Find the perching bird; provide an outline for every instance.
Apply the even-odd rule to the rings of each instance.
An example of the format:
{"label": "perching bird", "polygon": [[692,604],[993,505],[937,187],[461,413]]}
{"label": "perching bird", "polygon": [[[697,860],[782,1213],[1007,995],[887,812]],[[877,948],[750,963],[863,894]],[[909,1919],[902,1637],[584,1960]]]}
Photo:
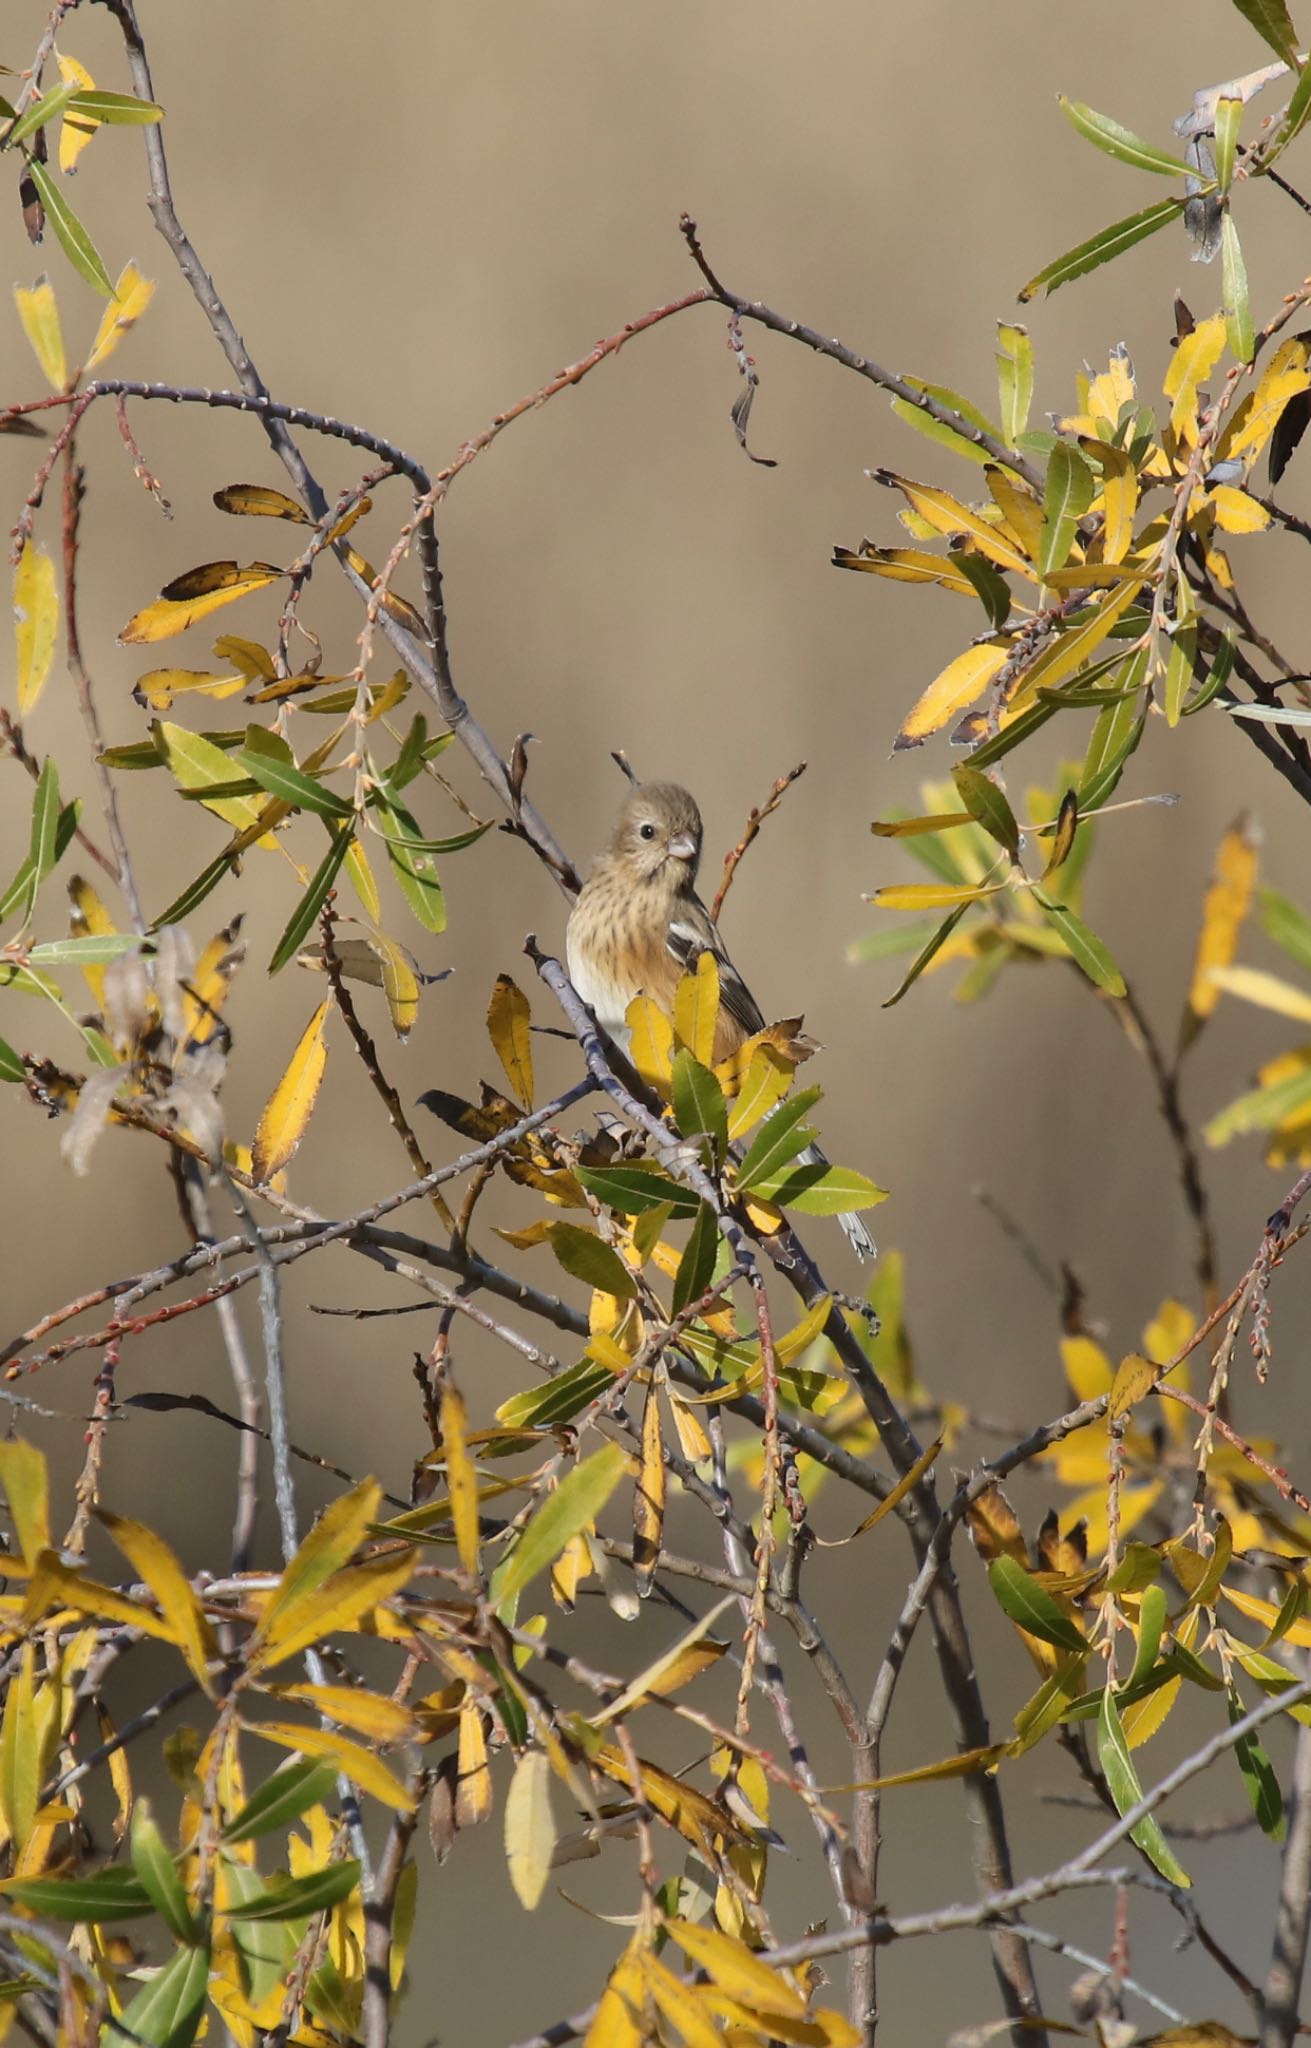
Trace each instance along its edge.
{"label": "perching bird", "polygon": [[[717,1063],[766,1026],[764,1015],[728,955],[717,928],[695,890],[704,832],[697,805],[687,790],[666,782],[635,786],[621,808],[607,852],[597,860],[568,918],[566,958],[573,985],[617,1047],[628,1050],[627,1008],[636,995],[645,994],[670,1015],[680,977],[706,952],[712,953],[719,971],[721,1004],[713,1051]],[[858,1215],[846,1212],[838,1219],[858,1256],[872,1258],[876,1248]],[[801,1164],[825,1163],[817,1147],[810,1146],[798,1156]]]}

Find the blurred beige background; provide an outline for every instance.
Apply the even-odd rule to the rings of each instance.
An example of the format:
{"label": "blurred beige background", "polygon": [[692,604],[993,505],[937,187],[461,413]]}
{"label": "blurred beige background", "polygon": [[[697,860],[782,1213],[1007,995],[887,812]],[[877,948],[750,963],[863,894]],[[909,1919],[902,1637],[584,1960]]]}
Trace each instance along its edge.
{"label": "blurred beige background", "polygon": [[[995,320],[1015,316],[1014,289],[1061,250],[1167,190],[1090,150],[1059,116],[1062,89],[1163,143],[1194,89],[1262,63],[1264,49],[1225,0],[1175,7],[924,4],[510,5],[142,4],[180,211],[274,394],[392,435],[434,468],[500,410],[633,317],[696,283],[675,224],[690,209],[725,280],[897,368],[954,385],[992,408]],[[862,475],[879,462],[972,488],[973,479],[893,418],[881,393],[786,341],[747,331],[762,378],[750,439],[778,468],[750,466],[727,420],[739,386],[716,309],[669,321],[507,436],[455,485],[441,525],[456,679],[499,742],[533,731],[530,790],[578,860],[602,842],[620,787],[610,748],[695,790],[707,818],[707,881],[774,776],[804,757],[810,769],[752,851],[729,901],[725,936],[770,1015],[801,1005],[821,1040],[830,1149],[892,1188],[876,1234],[904,1251],[921,1374],[936,1391],[1023,1418],[1063,1407],[1053,1306],[971,1192],[984,1182],[1054,1261],[1073,1260],[1118,1356],[1165,1292],[1191,1297],[1191,1245],[1145,1071],[1074,976],[1009,974],[984,1006],[961,1011],[944,976],[885,1014],[899,965],[848,966],[844,951],[877,922],[861,893],[917,872],[868,825],[951,767],[946,744],[890,759],[898,718],[975,622],[949,599],[831,570],[831,543],[895,537],[893,502]],[[234,525],[209,504],[218,484],[283,479],[253,421],[138,405],[135,429],[177,512],[169,527],[132,479],[107,411],[88,425],[82,633],[110,738],[139,734],[131,683],[158,660],[204,666],[215,633],[271,631],[277,602],[254,599],[146,657],[114,645],[126,617],[197,560],[278,553],[284,530]],[[1171,1040],[1216,838],[1245,805],[1260,818],[1268,877],[1306,901],[1305,812],[1218,711],[1144,744],[1124,791],[1178,790],[1183,802],[1106,822],[1087,910]],[[510,1899],[495,1826],[426,1884],[405,2042],[509,2042],[588,2001],[623,1936],[551,1897],[530,1920]],[[57,1301],[182,1243],[159,1153],[121,1133],[72,1181],[38,1112],[6,1088],[5,1335]],[[553,1022],[520,951],[526,931],[561,943],[563,899],[524,850],[498,835],[443,864],[452,928],[429,941],[396,910],[390,928],[453,980],[430,991],[412,1044],[383,1054],[407,1101],[434,1082],[468,1094],[493,1066],[480,1018],[496,972],[514,973]],[[403,1493],[422,1443],[409,1367],[432,1322],[325,1323],[302,1304],[382,1299],[378,1284],[337,1255],[297,1266],[287,1284],[294,1434]],[[1039,360],[1036,413],[1070,406],[1075,368],[1127,342],[1147,400],[1160,390],[1176,287],[1204,314],[1219,302],[1219,271],[1193,268],[1182,235],[1165,235],[1027,313]],[[155,304],[110,366],[120,375],[226,385],[226,365],[150,224],[138,138],[124,129],[99,137],[73,192],[113,274],[130,255],[161,280]],[[151,1508],[193,1566],[225,1556],[234,1439],[198,1418],[137,1415],[110,1435],[106,1499]],[[246,900],[250,957],[229,1010],[237,1038],[226,1098],[232,1133],[244,1136],[321,990],[291,970],[270,987],[263,966],[294,899],[285,865],[255,858],[246,885],[209,899],[197,939]],[[321,1110],[292,1172],[299,1198],[342,1213],[409,1176],[339,1032]],[[948,1950],[896,1953],[883,1964],[888,2039],[932,2041],[995,2010],[983,1938],[961,1934]],[[885,1896],[907,1910],[970,1891],[959,1793],[951,1786],[889,1800]],[[153,911],[221,845],[221,827],[142,776],[123,784],[125,818]],[[906,1555],[890,1529],[816,1595],[864,1684],[905,1580]],[[1186,1100],[1201,1119],[1290,1035],[1274,1020],[1225,1006],[1192,1061]],[[1237,1392],[1249,1426],[1289,1432],[1289,1463],[1305,1477],[1304,1405],[1290,1395],[1308,1322],[1297,1264],[1277,1284],[1275,1387]],[[1308,267],[1305,217],[1265,187],[1239,197],[1258,321]],[[229,1391],[215,1331],[196,1318],[127,1345],[120,1388]],[[1255,1975],[1264,1968],[1271,1860],[1241,1836],[1199,1894]],[[1281,1185],[1245,1146],[1207,1160],[1227,1277],[1243,1269]],[[1191,2012],[1244,2020],[1223,1980],[1170,1953],[1174,1927],[1136,1906],[1134,1969]],[[1036,1802],[1064,1780],[1045,1749],[1013,1774],[1016,1869],[1037,1868],[1091,1825]],[[1305,657],[1305,557],[1290,539],[1262,545],[1250,599],[1293,656]],[[5,274],[22,283],[49,265],[73,354],[100,310],[54,246],[30,250],[12,205],[0,225]],[[922,1643],[888,1744],[891,1769],[950,1746]],[[27,735],[95,805],[70,691],[53,679]],[[87,8],[61,38],[105,87],[128,87],[110,19]],[[774,1925],[786,1936],[829,1908],[810,1853],[777,1876]],[[350,667],[356,611],[325,570],[310,611],[332,667]],[[460,1338],[460,1373],[483,1415],[516,1384],[505,1355]],[[1018,1651],[998,1636],[983,1665],[1000,1726],[1031,1687]],[[636,1900],[624,1851],[564,1887],[602,1912]],[[96,1367],[88,1354],[51,1369],[29,1391],[76,1418]],[[14,315],[0,309],[5,399],[41,388]],[[0,823],[4,873],[25,847],[28,791],[10,765]],[[46,11],[26,0],[7,9],[5,60],[26,63]],[[1107,1947],[1110,1913],[1104,1901],[1049,1915],[1095,1952]],[[848,1775],[806,1673],[798,1676],[823,1776]],[[0,479],[14,514],[28,486],[32,444],[2,441]],[[603,1614],[581,1639],[625,1669],[639,1647]],[[330,491],[359,475],[338,443],[308,445]],[[379,559],[406,501],[393,485],[364,532]],[[33,1426],[65,1470],[80,1459],[79,1426]],[[35,1046],[42,1025],[11,998],[0,1031]],[[1041,1962],[1048,2009],[1063,2015],[1067,1965]],[[542,1085],[568,1080],[573,1055],[543,1042]],[[1049,1496],[1030,1483],[1015,1492],[1034,1525]],[[471,769],[448,755],[465,797],[485,803]],[[42,936],[62,929],[55,888],[42,901]],[[839,1238],[823,1233],[834,1272],[854,1286]],[[432,795],[423,816],[434,833],[458,822]],[[1281,494],[1306,512],[1305,460]],[[1015,791],[1057,756],[1035,748]],[[1203,1804],[1239,1802],[1238,1774]]]}

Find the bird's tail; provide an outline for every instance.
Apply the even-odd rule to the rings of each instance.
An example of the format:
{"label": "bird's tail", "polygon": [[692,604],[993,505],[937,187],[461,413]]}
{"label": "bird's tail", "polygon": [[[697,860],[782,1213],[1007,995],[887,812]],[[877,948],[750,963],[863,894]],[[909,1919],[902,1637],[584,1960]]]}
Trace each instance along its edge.
{"label": "bird's tail", "polygon": [[[877,1255],[877,1247],[857,1212],[843,1212],[836,1217],[857,1256],[863,1260],[873,1260]],[[798,1163],[804,1165],[818,1165],[827,1167],[830,1163],[817,1145],[809,1144],[798,1156]]]}

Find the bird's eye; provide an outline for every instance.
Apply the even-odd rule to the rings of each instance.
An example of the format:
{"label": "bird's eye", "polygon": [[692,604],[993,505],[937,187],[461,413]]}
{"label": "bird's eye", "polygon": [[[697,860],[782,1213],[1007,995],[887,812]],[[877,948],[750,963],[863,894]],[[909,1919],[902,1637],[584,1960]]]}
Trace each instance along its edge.
{"label": "bird's eye", "polygon": [[654,824],[649,821],[642,824],[640,828],[640,835],[643,839],[648,841],[653,840],[656,836],[656,828]]}

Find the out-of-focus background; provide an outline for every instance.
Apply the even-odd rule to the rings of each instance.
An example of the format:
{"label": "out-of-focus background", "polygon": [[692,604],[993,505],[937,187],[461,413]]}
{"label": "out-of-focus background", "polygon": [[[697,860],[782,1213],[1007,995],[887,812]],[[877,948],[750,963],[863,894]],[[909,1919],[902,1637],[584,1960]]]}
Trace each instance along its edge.
{"label": "out-of-focus background", "polygon": [[[882,361],[993,403],[995,321],[1016,315],[1015,289],[1058,252],[1167,189],[1090,150],[1058,113],[1064,90],[1163,144],[1197,88],[1257,67],[1268,54],[1226,0],[1169,8],[853,0],[647,5],[353,7],[344,0],[141,2],[180,213],[275,395],[391,435],[431,466],[599,337],[696,283],[675,223],[689,209],[724,280]],[[740,387],[719,310],[672,319],[506,436],[455,485],[441,522],[456,680],[500,743],[532,731],[530,791],[577,860],[601,844],[621,787],[609,750],[694,789],[707,819],[707,883],[773,777],[803,757],[810,767],[748,857],[725,912],[726,939],[771,1016],[804,1006],[823,1055],[829,1149],[891,1187],[877,1234],[904,1252],[920,1374],[934,1390],[1023,1422],[1062,1408],[1056,1306],[976,1196],[984,1185],[1052,1262],[1072,1261],[1116,1356],[1167,1292],[1194,1303],[1190,1237],[1146,1073],[1100,1002],[1074,975],[1009,973],[981,1007],[954,1005],[946,975],[883,1012],[900,965],[848,965],[847,947],[877,925],[861,894],[913,870],[868,824],[951,766],[945,742],[891,758],[899,717],[973,626],[955,600],[832,570],[831,543],[895,539],[894,502],[863,475],[873,463],[975,483],[894,418],[881,392],[788,342],[747,330],[762,379],[750,440],[777,468],[749,464],[727,419]],[[271,630],[277,595],[248,601],[157,653],[114,644],[126,617],[197,560],[277,552],[286,530],[234,525],[210,505],[219,484],[283,480],[254,421],[151,405],[134,424],[176,512],[169,527],[132,478],[107,411],[83,430],[91,483],[82,551],[83,641],[110,740],[139,736],[132,682],[161,659],[204,668],[216,633]],[[1260,821],[1267,877],[1308,898],[1304,811],[1219,710],[1146,739],[1123,792],[1178,791],[1180,803],[1106,820],[1087,910],[1171,1042],[1216,839],[1244,807]],[[405,2042],[499,2043],[587,2003],[624,1935],[552,1895],[530,1919],[512,1902],[495,1825],[425,1881]],[[4,1330],[184,1242],[159,1149],[116,1132],[74,1181],[38,1113],[11,1087],[0,1096],[6,1185]],[[496,972],[514,973],[552,1022],[521,952],[527,931],[560,944],[565,903],[524,848],[499,835],[443,863],[451,930],[427,941],[397,911],[391,928],[452,979],[430,991],[411,1045],[383,1054],[407,1101],[433,1083],[469,1094],[492,1061],[480,1019]],[[423,1443],[410,1367],[432,1324],[315,1319],[303,1304],[382,1299],[343,1255],[298,1265],[288,1285],[294,1435],[404,1494]],[[1149,402],[1166,368],[1175,288],[1202,314],[1219,304],[1219,269],[1195,269],[1181,231],[1030,308],[1041,412],[1071,407],[1075,370],[1126,342]],[[161,288],[112,371],[197,385],[230,381],[214,341],[149,221],[139,138],[119,129],[98,137],[73,192],[113,274],[134,255]],[[225,1555],[235,1439],[199,1417],[137,1415],[110,1433],[104,1498],[156,1518],[192,1566]],[[293,970],[270,986],[263,966],[293,901],[290,871],[267,857],[248,900],[250,957],[229,1010],[237,1039],[225,1098],[231,1133],[244,1137],[322,989]],[[341,1214],[409,1176],[342,1035],[291,1185],[300,1199]],[[930,2041],[995,2010],[984,1939],[965,1933],[948,1949],[890,1954],[881,1983],[892,2037]],[[958,1787],[891,1796],[882,1895],[903,1910],[970,1892]],[[220,846],[223,827],[143,775],[123,781],[126,825],[153,911]],[[890,1527],[815,1593],[863,1685],[905,1583],[908,1556]],[[1268,185],[1237,197],[1258,323],[1307,270],[1307,219]],[[1264,1969],[1274,1859],[1247,1834],[1198,1895],[1252,1975]],[[1203,1118],[1289,1036],[1275,1018],[1225,1004],[1190,1066],[1187,1107]],[[217,1334],[197,1316],[127,1346],[120,1389],[228,1392]],[[1305,1414],[1293,1382],[1308,1327],[1295,1267],[1278,1285],[1276,1385],[1262,1396],[1239,1374],[1240,1417],[1285,1442],[1305,1478]],[[1244,1146],[1207,1159],[1225,1276],[1242,1271],[1281,1187]],[[1245,2019],[1232,1989],[1171,1949],[1174,1925],[1136,1907],[1133,1967],[1189,2011]],[[1095,1825],[1038,1799],[1065,1782],[1046,1748],[1013,1774],[1016,1869],[1037,1869]],[[1251,604],[1294,659],[1306,658],[1305,559],[1291,539],[1263,546]],[[0,220],[5,275],[55,278],[71,355],[100,313],[55,246],[31,250],[12,204]],[[884,1768],[921,1763],[951,1746],[925,1643],[918,1644]],[[95,1354],[53,1366],[27,1388],[66,1418],[24,1425],[72,1472]],[[992,1711],[1002,1729],[1032,1682],[963,1557]],[[60,36],[105,87],[129,89],[111,19],[83,9]],[[84,762],[72,693],[57,676],[28,727],[31,747]],[[561,1880],[595,1915],[636,1903],[630,1850]],[[331,669],[350,666],[357,611],[324,568],[311,612]],[[834,1908],[804,1856],[771,1892],[780,1936]],[[463,1384],[483,1418],[515,1383],[502,1354],[461,1339]],[[14,315],[0,307],[4,400],[38,395],[41,384]],[[0,808],[0,871],[26,844],[28,786],[9,763]],[[593,1601],[578,1640],[627,1669],[634,1640]],[[46,19],[37,0],[13,0],[2,56],[21,69]],[[822,1777],[848,1775],[808,1675],[798,1675]],[[1051,1914],[1075,1941],[1103,1953],[1110,1913],[1103,1902]],[[36,444],[2,440],[0,484],[16,517]],[[367,551],[384,555],[405,502],[393,485],[364,530]],[[331,490],[359,475],[338,443],[308,451]],[[1043,1960],[1044,1999],[1061,2016],[1069,1965]],[[572,1051],[541,1041],[546,1085],[575,1071]],[[236,906],[235,886],[197,916],[200,941]],[[471,768],[448,755],[462,794],[491,815]],[[857,1286],[840,1239],[824,1232],[835,1276]],[[459,823],[433,793],[423,821],[436,834]],[[1015,1490],[1032,1525],[1048,1498],[1032,1482]],[[1295,465],[1282,495],[1306,512],[1306,480]],[[1208,1807],[1242,1800],[1237,1773]]]}

